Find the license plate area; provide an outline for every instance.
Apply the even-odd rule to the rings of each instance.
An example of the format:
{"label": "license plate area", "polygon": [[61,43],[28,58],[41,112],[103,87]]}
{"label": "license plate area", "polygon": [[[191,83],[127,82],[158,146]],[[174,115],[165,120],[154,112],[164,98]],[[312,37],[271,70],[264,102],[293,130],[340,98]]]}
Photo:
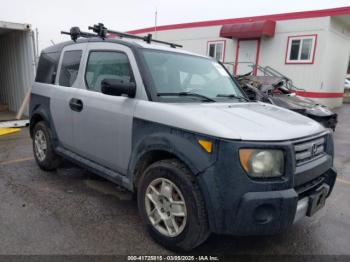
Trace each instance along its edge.
{"label": "license plate area", "polygon": [[314,193],[312,193],[309,197],[309,206],[306,214],[307,216],[311,216],[317,212],[319,210],[324,207],[329,190],[329,186],[325,184],[323,184],[323,185],[316,189]]}

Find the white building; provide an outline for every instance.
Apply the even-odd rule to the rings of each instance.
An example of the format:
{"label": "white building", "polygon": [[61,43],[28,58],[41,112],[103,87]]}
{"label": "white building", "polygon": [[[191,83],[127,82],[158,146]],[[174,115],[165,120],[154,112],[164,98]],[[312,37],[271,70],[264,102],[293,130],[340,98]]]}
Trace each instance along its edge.
{"label": "white building", "polygon": [[227,67],[235,74],[241,74],[251,71],[251,63],[263,66],[270,66],[292,79],[295,86],[304,90],[297,94],[317,100],[332,107],[341,106],[344,90],[344,81],[348,68],[350,53],[350,6],[341,8],[251,17],[198,22],[161,26],[129,31],[129,33],[143,35],[150,32],[155,38],[182,44],[184,49],[205,55],[213,56],[225,63],[232,64]]}

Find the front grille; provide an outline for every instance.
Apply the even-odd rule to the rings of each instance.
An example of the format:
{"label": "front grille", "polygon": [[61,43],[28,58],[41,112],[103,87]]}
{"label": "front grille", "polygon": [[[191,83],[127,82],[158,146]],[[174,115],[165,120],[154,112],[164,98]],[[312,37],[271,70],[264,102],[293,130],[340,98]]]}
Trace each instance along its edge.
{"label": "front grille", "polygon": [[326,175],[325,177],[325,174],[314,179],[299,186],[295,187],[295,191],[297,192],[299,199],[300,199],[308,195],[317,188],[324,183]]}
{"label": "front grille", "polygon": [[311,161],[325,154],[325,137],[320,137],[304,141],[299,143],[295,143],[294,146],[296,164],[299,165],[303,164],[303,163]]}

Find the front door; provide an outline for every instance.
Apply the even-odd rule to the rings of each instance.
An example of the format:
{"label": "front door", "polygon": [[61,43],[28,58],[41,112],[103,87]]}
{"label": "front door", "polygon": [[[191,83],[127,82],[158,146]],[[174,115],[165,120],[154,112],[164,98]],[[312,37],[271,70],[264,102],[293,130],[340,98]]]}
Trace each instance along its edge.
{"label": "front door", "polygon": [[80,102],[82,106],[80,112],[74,112],[73,120],[74,124],[74,152],[92,161],[102,165],[107,168],[123,174],[126,172],[131,152],[132,126],[134,109],[138,99],[129,98],[124,96],[112,96],[101,93],[101,82],[105,79],[118,79],[126,82],[135,81],[133,71],[129,61],[132,54],[131,50],[126,46],[109,43],[102,44],[98,43],[89,43],[84,62],[85,65],[82,85],[75,94],[75,98]]}
{"label": "front door", "polygon": [[241,75],[254,71],[253,67],[252,66],[256,64],[257,64],[257,58],[258,52],[259,40],[238,40],[238,49],[236,62],[235,73],[237,75]]}

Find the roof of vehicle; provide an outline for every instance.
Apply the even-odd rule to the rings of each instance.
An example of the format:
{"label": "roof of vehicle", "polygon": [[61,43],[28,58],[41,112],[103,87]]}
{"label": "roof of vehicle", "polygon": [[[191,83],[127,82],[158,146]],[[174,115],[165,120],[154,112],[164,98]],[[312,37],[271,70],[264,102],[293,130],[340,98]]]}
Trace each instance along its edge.
{"label": "roof of vehicle", "polygon": [[103,39],[99,37],[94,37],[90,38],[81,38],[76,41],[77,42],[72,41],[68,41],[59,43],[46,48],[41,51],[44,53],[46,53],[61,52],[64,47],[69,45],[73,45],[77,43],[98,42],[106,42],[111,43],[122,44],[131,47],[133,47],[149,49],[165,51],[180,53],[193,55],[201,57],[206,57],[199,54],[194,53],[186,51],[180,48],[174,48],[169,46],[165,44],[152,43],[148,43],[142,40],[125,38],[126,39],[116,38],[111,38]]}

